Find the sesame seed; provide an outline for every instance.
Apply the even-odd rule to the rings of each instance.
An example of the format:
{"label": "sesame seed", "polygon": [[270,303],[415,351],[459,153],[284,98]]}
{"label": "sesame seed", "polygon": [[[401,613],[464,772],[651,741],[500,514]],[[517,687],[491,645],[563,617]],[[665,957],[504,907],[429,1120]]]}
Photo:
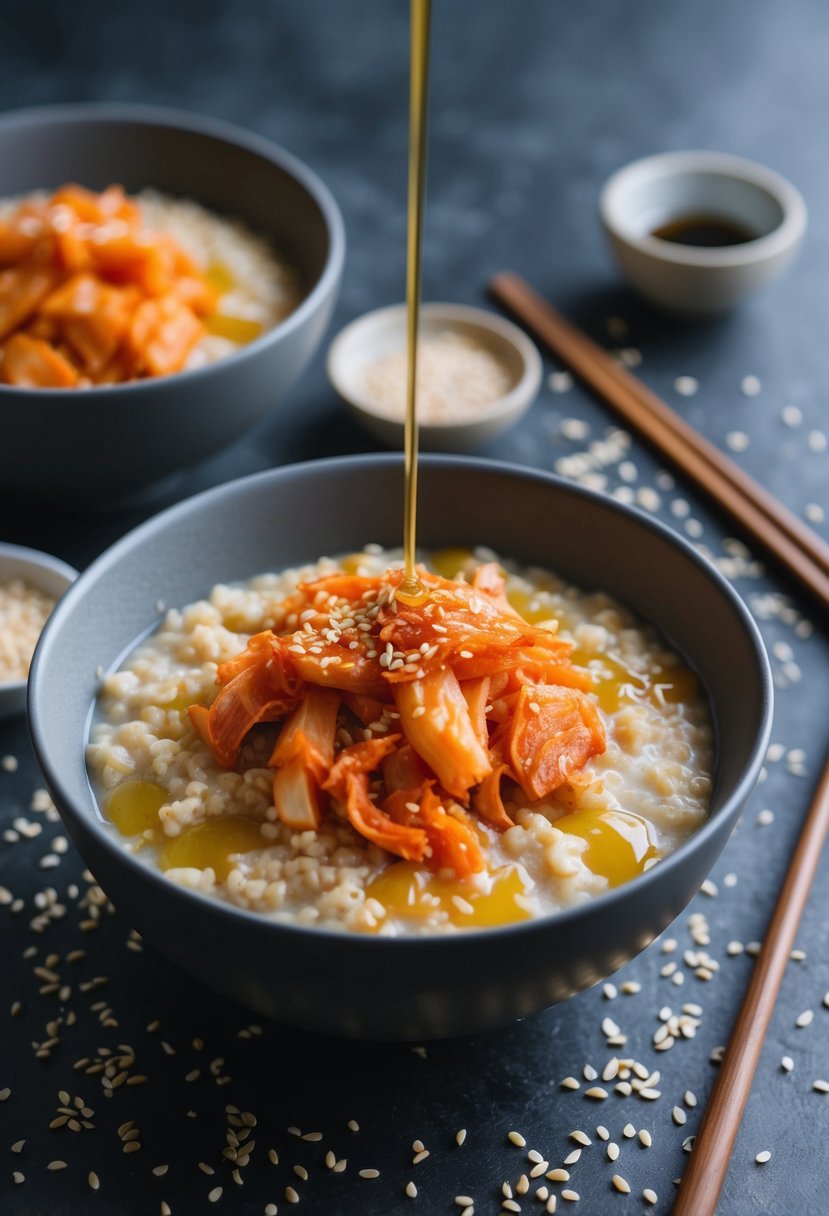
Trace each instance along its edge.
{"label": "sesame seed", "polygon": [[549,1171],[546,1176],[549,1181],[558,1182],[565,1182],[570,1180],[570,1174],[566,1169],[558,1168],[554,1168]]}
{"label": "sesame seed", "polygon": [[622,1176],[617,1174],[612,1177],[612,1183],[616,1190],[624,1194],[629,1194],[631,1189],[629,1184]]}
{"label": "sesame seed", "polygon": [[296,1190],[290,1186],[285,1187],[285,1197],[288,1202],[294,1204],[299,1203],[300,1197]]}
{"label": "sesame seed", "polygon": [[47,1164],[47,1170],[53,1172],[62,1170],[67,1168],[67,1162],[60,1160],[53,1160]]}
{"label": "sesame seed", "polygon": [[658,1201],[657,1193],[652,1188],[645,1188],[643,1191],[643,1200],[651,1205],[655,1205]]}
{"label": "sesame seed", "polygon": [[695,396],[699,388],[699,382],[695,377],[688,375],[683,375],[676,378],[674,382],[674,389],[680,396],[687,397]]}
{"label": "sesame seed", "polygon": [[812,1089],[817,1092],[824,1093],[829,1093],[829,1081],[817,1079],[813,1082]]}
{"label": "sesame seed", "polygon": [[652,1146],[652,1138],[650,1132],[646,1129],[641,1129],[638,1134],[638,1137],[643,1147],[648,1148]]}
{"label": "sesame seed", "polygon": [[[571,1090],[578,1090],[580,1087],[580,1082],[575,1077],[569,1076],[563,1079],[560,1083],[560,1088]],[[827,997],[829,997],[829,993],[827,993]]]}
{"label": "sesame seed", "polygon": [[418,1192],[417,1187],[413,1181],[409,1181],[406,1185],[405,1189],[405,1193],[408,1197],[413,1199],[417,1197]]}
{"label": "sesame seed", "polygon": [[456,1134],[455,1138],[457,1146],[462,1146],[466,1140],[467,1134],[466,1129],[460,1129]]}
{"label": "sesame seed", "polygon": [[607,1146],[606,1151],[607,1157],[611,1162],[615,1162],[618,1158],[620,1154],[619,1145],[611,1141]]}
{"label": "sesame seed", "polygon": [[569,1133],[569,1138],[584,1146],[588,1146],[592,1143],[589,1137],[581,1130],[574,1130]]}
{"label": "sesame seed", "polygon": [[606,1099],[608,1095],[607,1091],[603,1088],[599,1086],[593,1086],[585,1091],[585,1096],[594,1100],[600,1101]]}
{"label": "sesame seed", "polygon": [[582,1151],[581,1149],[573,1149],[564,1159],[564,1165],[568,1166],[576,1164],[580,1159]]}
{"label": "sesame seed", "polygon": [[90,1171],[87,1178],[88,1184],[90,1188],[97,1191],[100,1187],[100,1183],[99,1176],[94,1171]]}
{"label": "sesame seed", "polygon": [[218,1201],[221,1197],[224,1189],[220,1186],[216,1186],[207,1195],[209,1202],[214,1203]]}
{"label": "sesame seed", "polygon": [[362,1169],[358,1171],[360,1177],[366,1179],[374,1179],[380,1176],[380,1171],[372,1168],[368,1168],[366,1169]]}
{"label": "sesame seed", "polygon": [[756,1164],[766,1164],[771,1158],[772,1153],[768,1150],[763,1150],[756,1155],[755,1160]]}
{"label": "sesame seed", "polygon": [[474,1203],[474,1201],[471,1197],[464,1195],[457,1195],[454,1199],[455,1204],[460,1207],[466,1207]]}
{"label": "sesame seed", "polygon": [[792,1071],[794,1067],[794,1062],[790,1056],[783,1056],[781,1060],[781,1069],[787,1073]]}
{"label": "sesame seed", "polygon": [[625,1126],[622,1133],[625,1138],[632,1138],[636,1135],[636,1131],[632,1123],[628,1122]]}
{"label": "sesame seed", "polygon": [[569,1189],[564,1189],[561,1193],[561,1198],[566,1201],[577,1202],[580,1198],[579,1192]]}
{"label": "sesame seed", "polygon": [[514,1145],[520,1148],[526,1147],[526,1140],[518,1131],[510,1131],[507,1136],[507,1139]]}
{"label": "sesame seed", "polygon": [[814,1016],[812,1009],[807,1009],[797,1016],[795,1023],[796,1027],[801,1028],[806,1028],[812,1023]]}
{"label": "sesame seed", "polygon": [[747,375],[741,379],[740,388],[743,395],[747,397],[755,397],[761,392],[762,386],[759,378],[755,375]]}

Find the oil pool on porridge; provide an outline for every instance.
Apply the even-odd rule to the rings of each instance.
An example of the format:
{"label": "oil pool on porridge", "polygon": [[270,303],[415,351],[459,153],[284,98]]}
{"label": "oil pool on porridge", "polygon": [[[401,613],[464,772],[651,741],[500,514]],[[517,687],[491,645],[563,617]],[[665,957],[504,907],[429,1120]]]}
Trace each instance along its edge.
{"label": "oil pool on porridge", "polygon": [[706,700],[694,676],[653,631],[604,594],[578,591],[547,571],[518,568],[481,549],[434,552],[418,570],[425,594],[418,604],[399,599],[401,555],[370,546],[363,552],[235,585],[219,585],[201,602],[168,612],[160,628],[103,682],[86,756],[102,812],[131,849],[179,884],[283,922],[388,935],[451,933],[535,918],[584,901],[639,875],[674,849],[705,820],[710,792],[711,728]]}

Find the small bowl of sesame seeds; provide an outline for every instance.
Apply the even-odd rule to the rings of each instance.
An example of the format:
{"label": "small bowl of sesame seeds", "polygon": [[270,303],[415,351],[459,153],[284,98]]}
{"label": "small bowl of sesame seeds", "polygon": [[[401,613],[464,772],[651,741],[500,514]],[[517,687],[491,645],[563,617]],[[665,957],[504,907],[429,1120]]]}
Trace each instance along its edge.
{"label": "small bowl of sesame seeds", "polygon": [[[527,411],[539,392],[542,370],[541,358],[533,343],[513,324],[485,310],[440,302],[421,306],[418,357],[418,414],[420,445],[424,450],[460,452],[476,449],[512,425]],[[406,306],[396,305],[364,314],[341,331],[328,351],[327,369],[330,381],[360,424],[385,446],[400,448],[403,437],[407,387]]]}
{"label": "small bowl of sesame seeds", "polygon": [[45,553],[16,545],[0,544],[0,720],[25,712],[27,681],[31,659],[41,631],[57,600],[77,576],[77,571],[65,563]]}

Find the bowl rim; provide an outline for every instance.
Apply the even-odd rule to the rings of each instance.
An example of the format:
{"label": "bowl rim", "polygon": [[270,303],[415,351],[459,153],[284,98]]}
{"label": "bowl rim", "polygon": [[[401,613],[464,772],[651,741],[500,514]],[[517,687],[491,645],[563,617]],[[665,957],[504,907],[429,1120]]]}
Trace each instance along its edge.
{"label": "bowl rim", "polygon": [[[227,121],[187,110],[139,103],[83,102],[36,106],[0,113],[0,137],[8,130],[53,124],[62,125],[96,122],[109,125],[147,125],[203,136],[244,149],[275,166],[296,180],[318,207],[329,237],[329,246],[325,262],[317,280],[295,309],[275,326],[238,350],[201,367],[115,385],[93,385],[77,392],[73,399],[103,403],[111,409],[114,398],[129,398],[171,382],[194,381],[255,356],[302,325],[336,286],[344,265],[346,243],[344,221],[334,196],[316,172],[292,153],[264,136]],[[27,400],[66,402],[69,389],[29,389],[0,384],[0,398],[19,398],[22,392]]]}
{"label": "bowl rim", "polygon": [[[449,329],[456,323],[462,323],[483,332],[496,335],[517,351],[522,365],[520,376],[510,390],[479,409],[479,414],[466,421],[419,422],[418,430],[427,435],[463,434],[473,432],[483,424],[520,416],[532,404],[540,389],[543,372],[542,358],[535,344],[517,325],[498,314],[479,307],[440,301],[431,301],[420,303],[421,320],[434,321],[445,320]],[[341,374],[341,364],[348,346],[358,340],[363,330],[370,331],[385,321],[392,325],[400,318],[405,331],[406,303],[399,303],[371,310],[353,319],[340,330],[329,345],[325,365],[329,381],[342,400],[359,414],[365,414],[403,433],[404,421],[381,412],[369,396],[353,389],[346,377]]]}
{"label": "bowl rim", "polygon": [[56,607],[40,637],[31,664],[27,713],[32,745],[49,789],[57,792],[56,804],[68,807],[68,817],[91,831],[100,847],[168,898],[189,900],[233,924],[266,932],[311,935],[311,941],[342,947],[346,940],[356,949],[408,951],[461,950],[471,935],[477,943],[512,934],[531,935],[610,908],[633,890],[641,890],[683,865],[687,854],[702,847],[748,797],[763,763],[772,727],[773,685],[770,666],[758,626],[741,597],[714,565],[668,525],[639,508],[622,503],[546,471],[480,457],[433,454],[421,456],[423,466],[459,466],[496,475],[503,474],[551,486],[620,513],[679,548],[724,597],[741,622],[752,647],[760,679],[759,730],[738,782],[716,814],[711,816],[671,854],[629,882],[596,895],[585,902],[521,922],[453,934],[380,936],[278,922],[215,897],[174,884],[161,872],[132,855],[91,808],[79,809],[63,788],[60,774],[52,765],[40,721],[38,688],[61,622],[99,578],[135,546],[166,531],[179,520],[201,509],[207,500],[245,493],[249,487],[313,469],[321,474],[334,467],[365,475],[366,468],[402,468],[402,455],[381,452],[307,461],[271,469],[215,486],[163,510],[129,532],[102,553],[71,586]]}
{"label": "bowl rim", "polygon": [[[10,543],[0,542],[0,581],[5,577],[3,568],[5,559],[21,562],[30,569],[47,571],[65,580],[64,592],[78,577],[78,571],[66,562],[44,551]],[[19,679],[8,681],[0,681],[0,698],[27,689],[28,676]]]}
{"label": "bowl rim", "polygon": [[[599,213],[605,228],[612,237],[657,261],[680,267],[716,270],[754,265],[775,257],[797,245],[807,228],[807,207],[799,190],[783,176],[765,165],[730,153],[700,150],[688,150],[653,154],[630,162],[617,169],[604,183],[599,196]],[[774,200],[781,209],[781,221],[771,231],[741,244],[711,248],[687,246],[666,241],[649,234],[639,235],[621,218],[622,198],[635,183],[671,178],[681,178],[691,175],[726,178],[756,187]]]}

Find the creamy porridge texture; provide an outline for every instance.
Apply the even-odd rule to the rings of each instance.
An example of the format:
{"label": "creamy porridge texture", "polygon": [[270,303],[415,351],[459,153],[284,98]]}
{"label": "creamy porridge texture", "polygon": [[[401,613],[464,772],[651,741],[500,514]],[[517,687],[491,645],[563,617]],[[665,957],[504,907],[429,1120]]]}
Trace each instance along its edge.
{"label": "creamy porridge texture", "polygon": [[[408,756],[438,804],[394,802],[394,792],[415,783],[391,780],[386,761],[399,766],[401,719],[428,723],[425,710],[407,710],[405,700],[316,690],[330,719],[336,758],[319,815],[306,827],[284,782],[293,764],[274,769],[274,744],[286,760],[286,727],[266,719],[242,733],[239,750],[223,754],[208,721],[210,704],[218,704],[217,670],[241,671],[266,630],[289,636],[297,665],[331,662],[327,646],[370,656],[385,680],[436,658],[424,642],[418,653],[385,649],[371,621],[340,616],[329,639],[305,648],[296,644],[317,618],[307,606],[358,576],[381,576],[401,559],[370,545],[364,552],[232,586],[218,585],[203,602],[168,611],[160,628],[134,651],[122,669],[104,678],[87,760],[103,813],[125,837],[125,845],[164,870],[170,880],[283,922],[384,934],[454,932],[528,919],[580,903],[634,877],[671,852],[704,821],[709,803],[712,742],[707,704],[696,680],[655,633],[602,593],[584,594],[544,571],[503,565],[509,624],[562,648],[564,689],[531,684],[524,689],[495,678],[460,680],[472,721],[478,715],[491,750],[473,788],[464,789],[443,756]],[[528,758],[518,781],[516,756],[535,722],[548,722],[548,700],[578,698],[582,717],[570,732],[570,759],[556,758],[562,773],[544,786]],[[497,595],[499,579],[489,551],[446,550],[432,555],[426,565],[447,579],[461,574]],[[362,745],[371,750],[360,819],[355,816],[356,777],[348,776]],[[435,853],[443,838],[426,831],[434,811],[464,853]],[[297,598],[297,587],[342,573],[343,579]],[[387,839],[375,819],[391,824],[370,799],[396,814]],[[515,713],[508,751],[499,713]],[[453,661],[475,671],[473,653],[462,649]],[[417,696],[418,679],[411,679],[406,696]],[[536,760],[550,741],[536,745]],[[465,865],[439,864],[456,857]]]}

